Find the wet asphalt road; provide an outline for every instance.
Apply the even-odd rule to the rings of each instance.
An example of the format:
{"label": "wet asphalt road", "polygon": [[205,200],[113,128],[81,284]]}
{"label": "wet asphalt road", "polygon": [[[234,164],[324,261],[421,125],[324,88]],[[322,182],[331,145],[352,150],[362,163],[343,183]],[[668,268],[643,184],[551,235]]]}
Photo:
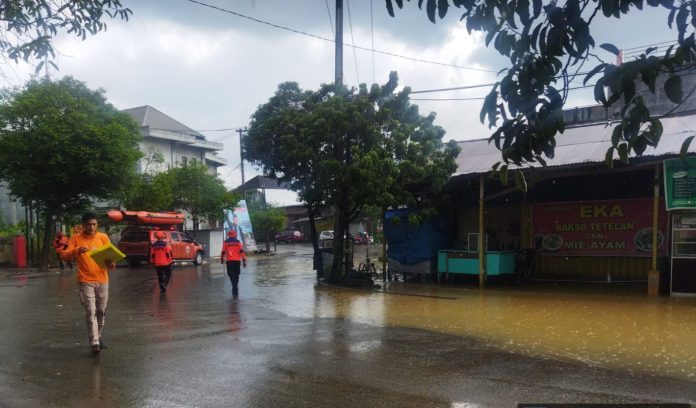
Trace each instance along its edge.
{"label": "wet asphalt road", "polygon": [[[389,294],[317,285],[311,266],[311,249],[307,246],[281,246],[276,257],[254,257],[240,278],[240,297],[232,300],[230,283],[218,262],[197,267],[186,265],[176,266],[168,294],[160,295],[154,271],[147,267],[117,269],[111,277],[109,306],[104,338],[110,347],[95,358],[88,353],[82,308],[78,301],[74,273],[49,272],[26,275],[0,270],[0,407],[276,407],[299,406],[336,407],[512,407],[519,402],[593,402],[597,403],[696,402],[696,380],[644,374],[563,359],[507,351],[475,337],[445,333],[398,324],[399,319],[369,319],[374,296],[414,298],[413,307],[427,308],[443,300],[408,286],[408,293],[399,293],[399,286],[392,287]],[[408,317],[409,310],[388,311]],[[342,311],[348,301],[352,311]]]}

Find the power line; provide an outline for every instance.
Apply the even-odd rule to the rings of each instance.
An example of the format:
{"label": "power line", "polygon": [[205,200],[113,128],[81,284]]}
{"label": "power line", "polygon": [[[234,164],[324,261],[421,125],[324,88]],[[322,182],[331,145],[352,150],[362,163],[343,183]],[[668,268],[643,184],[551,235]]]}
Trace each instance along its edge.
{"label": "power line", "polygon": [[335,35],[332,18],[328,2],[328,0],[325,0],[326,7],[329,20],[331,28],[332,35]]}
{"label": "power line", "polygon": [[[283,30],[310,37],[328,42],[335,43],[335,40],[317,35],[272,23],[242,14],[231,10],[225,9],[195,0],[185,0],[192,3],[226,13],[230,14],[259,23]],[[455,68],[475,71],[495,73],[496,71],[480,68],[460,66],[459,65],[440,62],[428,60],[406,56],[386,51],[377,50],[352,44],[345,44],[343,45],[365,51],[369,51],[398,58],[435,65],[445,66]]]}
{"label": "power line", "polygon": [[373,0],[370,0],[370,14],[371,36],[371,46],[372,50],[371,54],[372,60],[372,83],[375,83],[375,69],[374,48],[374,31],[373,10]]}
{"label": "power line", "polygon": [[[351,34],[351,40],[354,44],[355,42],[353,32],[352,21],[350,7],[350,0],[346,0],[347,9],[348,13],[350,30]],[[357,59],[356,50],[357,49],[353,48],[354,57],[354,61],[356,73],[356,79],[358,84],[360,83]]]}
{"label": "power line", "polygon": [[448,91],[456,90],[471,89],[477,88],[488,87],[495,85],[495,83],[489,83],[485,84],[480,84],[464,86],[447,88],[433,89],[416,91],[412,91],[411,94],[428,93]]}
{"label": "power line", "polygon": [[[486,97],[470,97],[468,98],[412,98],[409,100],[416,101],[463,101],[484,100]],[[595,86],[595,84],[586,85],[582,86],[568,88],[568,91],[571,91],[581,89],[590,88]],[[494,84],[489,84],[492,85]]]}

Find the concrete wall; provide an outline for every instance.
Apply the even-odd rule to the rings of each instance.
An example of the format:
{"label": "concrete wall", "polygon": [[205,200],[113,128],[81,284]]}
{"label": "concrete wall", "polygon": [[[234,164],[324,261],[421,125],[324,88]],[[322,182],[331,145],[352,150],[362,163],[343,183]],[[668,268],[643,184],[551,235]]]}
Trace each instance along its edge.
{"label": "concrete wall", "polygon": [[13,246],[13,238],[9,237],[2,237],[0,240],[0,265],[10,265],[14,266],[15,262],[14,263]]}
{"label": "concrete wall", "polygon": [[221,229],[206,229],[202,230],[199,230],[194,237],[193,230],[186,232],[193,237],[196,242],[205,246],[206,250],[205,257],[209,259],[212,258],[219,259],[222,249],[222,245],[224,238],[224,231]]}

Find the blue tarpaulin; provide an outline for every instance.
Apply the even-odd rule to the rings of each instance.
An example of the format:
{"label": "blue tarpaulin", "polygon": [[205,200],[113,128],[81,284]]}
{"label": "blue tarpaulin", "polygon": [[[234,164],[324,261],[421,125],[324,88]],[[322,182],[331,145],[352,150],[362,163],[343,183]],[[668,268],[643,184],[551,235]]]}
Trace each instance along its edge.
{"label": "blue tarpaulin", "polygon": [[411,225],[408,221],[408,216],[412,211],[408,209],[398,209],[385,212],[384,230],[388,245],[388,258],[396,260],[400,263],[409,265],[431,260],[436,260],[438,250],[447,248],[448,243],[448,233],[449,229],[448,220],[444,217],[436,217],[428,219],[419,225]]}

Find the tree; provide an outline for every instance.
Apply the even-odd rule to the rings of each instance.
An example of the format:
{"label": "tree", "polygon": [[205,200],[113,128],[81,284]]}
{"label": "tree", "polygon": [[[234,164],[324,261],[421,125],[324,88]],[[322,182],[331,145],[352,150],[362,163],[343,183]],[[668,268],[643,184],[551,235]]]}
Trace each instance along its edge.
{"label": "tree", "polygon": [[[44,60],[48,57],[56,57],[52,42],[58,34],[64,32],[82,39],[107,29],[107,25],[104,21],[105,16],[127,20],[132,13],[130,9],[123,7],[120,0],[8,0],[0,2],[0,20],[3,24],[3,29],[0,33],[0,52],[15,61],[35,59]],[[37,67],[37,71],[42,68],[45,61],[41,61]]]}
{"label": "tree", "polygon": [[264,237],[266,244],[266,253],[270,253],[270,243],[277,232],[281,231],[285,225],[287,218],[282,208],[279,208],[269,204],[264,206],[254,205],[250,206],[249,211],[251,222],[257,232],[257,242],[259,237]]}
{"label": "tree", "polygon": [[215,175],[209,174],[206,166],[202,164],[192,164],[186,166],[173,168],[162,175],[170,184],[174,197],[173,203],[174,207],[186,210],[192,217],[194,228],[194,234],[198,229],[198,225],[201,220],[205,219],[210,222],[222,220],[223,215],[222,208],[233,208],[240,198],[238,194],[228,191],[221,180]]}
{"label": "tree", "polygon": [[[584,85],[594,77],[599,76],[594,85],[595,99],[606,107],[621,102],[620,123],[615,126],[610,146],[606,154],[607,164],[611,165],[616,151],[622,161],[627,162],[631,153],[640,156],[648,146],[657,146],[662,134],[660,119],[651,116],[643,98],[636,90],[636,84],[642,81],[653,94],[656,90],[656,79],[660,75],[669,77],[663,85],[667,96],[673,103],[680,103],[685,99],[679,74],[696,60],[696,44],[694,38],[696,23],[696,3],[690,1],[658,0],[570,0],[563,2],[532,0],[487,1],[481,0],[426,0],[427,17],[434,23],[438,17],[444,18],[452,6],[463,9],[462,18],[469,32],[482,30],[486,35],[486,45],[492,44],[499,53],[509,58],[509,66],[485,99],[480,114],[481,122],[487,121],[490,128],[496,128],[490,139],[502,153],[502,162],[493,167],[506,177],[508,164],[545,163],[545,158],[554,158],[555,135],[565,130],[562,109],[567,99],[570,83],[577,76],[584,75]],[[663,55],[656,55],[656,48],[649,47],[638,59],[618,65],[602,62],[586,73],[580,72],[589,59],[600,59],[593,52],[596,44],[591,32],[592,23],[600,13],[606,17],[619,19],[623,15],[643,10],[644,6],[669,10],[668,27],[676,25],[678,46],[669,47]],[[402,9],[404,0],[386,0],[387,11],[394,17],[393,2]],[[598,46],[615,55],[619,54],[618,48],[610,43]],[[682,155],[688,148],[693,136],[682,145]],[[418,7],[422,6],[425,1],[419,0]]]}
{"label": "tree", "polygon": [[125,192],[124,197],[119,201],[124,207],[128,209],[148,211],[157,211],[174,210],[174,194],[168,173],[159,173],[154,175],[146,173],[135,175],[131,180],[128,187]]}
{"label": "tree", "polygon": [[[374,85],[368,90],[364,84],[356,91],[324,84],[317,92],[303,91],[294,83],[281,84],[273,98],[254,113],[248,135],[243,142],[245,158],[260,166],[268,173],[289,184],[311,208],[324,204],[334,206],[336,215],[334,226],[334,260],[331,279],[339,280],[345,273],[343,240],[349,224],[365,206],[419,205],[425,195],[416,191],[413,187],[431,186],[435,189],[443,185],[455,168],[454,159],[458,151],[453,141],[446,146],[441,142],[445,131],[433,125],[434,113],[425,118],[418,113],[418,108],[409,102],[410,88],[394,93],[398,83],[397,73],[391,73],[388,83],[382,86]],[[313,237],[315,248],[315,260],[318,253],[317,240]]]}
{"label": "tree", "polygon": [[84,206],[93,199],[108,199],[120,196],[128,180],[134,173],[135,164],[140,156],[138,145],[140,138],[138,126],[127,114],[121,113],[106,101],[103,90],[90,90],[85,84],[69,77],[54,82],[48,79],[29,82],[23,89],[6,93],[0,103],[0,179],[6,181],[11,194],[20,199],[24,206],[32,205],[40,210],[45,223],[41,268],[47,266],[48,245],[50,241],[54,217],[60,219],[64,214]]}

